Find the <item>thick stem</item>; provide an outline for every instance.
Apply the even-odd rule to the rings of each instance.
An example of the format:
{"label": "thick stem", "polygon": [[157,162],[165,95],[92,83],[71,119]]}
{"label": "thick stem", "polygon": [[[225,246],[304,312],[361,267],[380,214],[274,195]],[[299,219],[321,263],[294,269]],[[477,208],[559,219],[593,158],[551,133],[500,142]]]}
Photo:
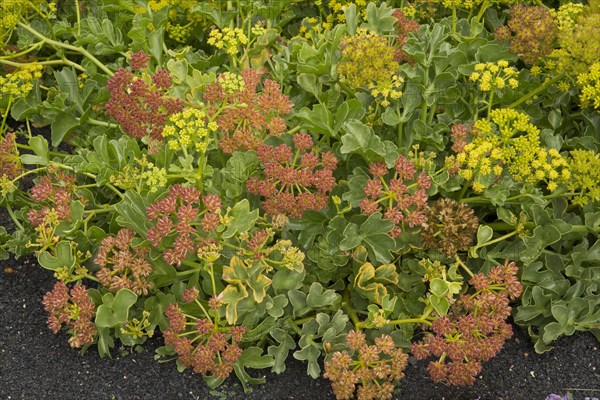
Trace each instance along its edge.
{"label": "thick stem", "polygon": [[532,98],[542,92],[546,90],[548,87],[564,78],[567,73],[563,72],[544,83],[537,88],[514,102],[505,108],[514,108],[526,101]]}
{"label": "thick stem", "polygon": [[23,225],[19,222],[10,205],[11,204],[7,204],[6,207],[7,210],[12,220],[19,230],[23,231],[24,229]]}
{"label": "thick stem", "polygon": [[342,303],[342,306],[346,308],[348,312],[348,314],[352,322],[356,329],[356,330],[360,330],[360,326],[361,322],[359,320],[355,310],[351,307],[349,303],[350,297],[350,291],[348,286],[344,292]]}
{"label": "thick stem", "polygon": [[49,44],[53,46],[70,50],[77,52],[84,56],[93,62],[100,69],[104,72],[110,77],[111,77],[115,74],[106,67],[106,66],[90,53],[82,47],[77,47],[69,44],[56,41],[48,38],[43,35],[28,25],[18,21],[18,25],[40,39],[45,41]]}

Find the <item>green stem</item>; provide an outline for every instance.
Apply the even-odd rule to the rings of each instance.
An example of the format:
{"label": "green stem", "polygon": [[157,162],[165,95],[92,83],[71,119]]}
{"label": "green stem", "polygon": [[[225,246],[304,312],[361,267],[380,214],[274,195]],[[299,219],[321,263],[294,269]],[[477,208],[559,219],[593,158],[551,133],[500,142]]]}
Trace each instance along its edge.
{"label": "green stem", "polygon": [[[89,118],[84,122],[90,125],[108,127],[106,128],[116,127],[117,125],[118,124],[113,124],[109,122],[102,121],[91,118]],[[82,119],[80,118],[76,118],[80,121]]]}
{"label": "green stem", "polygon": [[[195,299],[195,301],[199,306],[200,307],[207,318],[207,319],[211,320],[212,319],[210,315],[198,299]],[[217,325],[215,322],[215,328]],[[216,320],[214,321],[216,322]]]}
{"label": "green stem", "polygon": [[474,275],[473,273],[467,266],[460,258],[458,255],[455,255],[455,259],[457,264],[461,266],[467,273],[469,276],[473,277]]}
{"label": "green stem", "polygon": [[350,297],[350,291],[348,286],[344,292],[342,303],[342,306],[346,308],[348,312],[348,314],[352,322],[356,329],[356,330],[360,330],[360,326],[361,322],[359,320],[355,310],[351,307],[349,303]]}
{"label": "green stem", "polygon": [[476,17],[476,21],[479,22],[480,22],[481,19],[488,7],[488,1],[486,0],[482,5]]}
{"label": "green stem", "polygon": [[18,53],[3,55],[5,56],[0,56],[0,59],[7,59],[16,58],[27,54],[41,47],[45,42],[45,40],[40,40],[42,41],[37,42],[26,49]]}
{"label": "green stem", "polygon": [[87,213],[91,214],[93,213],[94,215],[99,214],[111,212],[115,211],[115,207],[113,206],[105,206],[107,207],[94,209],[88,210],[84,210],[84,214]]}
{"label": "green stem", "polygon": [[497,243],[504,240],[509,238],[519,233],[515,230],[497,238],[481,244],[474,246],[473,251],[475,251],[481,248],[486,247],[492,244]]}
{"label": "green stem", "polygon": [[562,73],[544,83],[531,92],[522,97],[506,107],[507,108],[514,108],[532,98],[542,92],[546,90],[548,87],[564,78],[566,76],[566,72],[562,72]]}
{"label": "green stem", "polygon": [[77,52],[81,54],[93,62],[100,69],[104,72],[110,77],[111,77],[115,74],[106,67],[106,66],[90,53],[82,47],[78,47],[68,44],[56,41],[48,38],[43,35],[28,25],[18,21],[18,25],[40,39],[45,41],[49,44],[53,46],[70,50]]}
{"label": "green stem", "polygon": [[1,125],[0,126],[0,137],[4,134],[5,130],[5,126],[8,115],[10,113],[10,109],[12,104],[13,99],[12,95],[10,95],[8,101],[7,108],[6,106],[6,111],[4,114]]}
{"label": "green stem", "polygon": [[468,181],[465,181],[461,190],[458,195],[458,201],[461,202],[463,197],[466,192],[467,188],[468,190],[469,185]]}
{"label": "green stem", "polygon": [[[425,98],[423,96],[423,101],[421,105],[421,112],[420,119],[422,122],[426,122],[427,116],[427,102]],[[426,85],[428,82],[425,83],[425,84]]]}
{"label": "green stem", "polygon": [[81,27],[80,20],[81,20],[79,4],[79,0],[75,0],[76,15],[77,23],[77,32],[79,37],[81,34]]}
{"label": "green stem", "polygon": [[491,117],[491,112],[493,101],[494,94],[494,90],[493,89],[490,91],[490,95],[489,100],[487,106],[487,120],[489,121]]}
{"label": "green stem", "polygon": [[19,222],[10,205],[11,204],[7,204],[6,207],[7,210],[12,220],[19,230],[23,231],[24,229],[24,228],[20,222]]}
{"label": "green stem", "polygon": [[457,18],[456,7],[452,7],[452,33],[456,33],[456,28]]}
{"label": "green stem", "polygon": [[400,148],[402,147],[403,135],[403,122],[401,122],[398,124],[397,131],[397,144],[398,148]]}
{"label": "green stem", "polygon": [[177,275],[184,275],[202,270],[204,267],[203,265],[192,261],[186,260],[182,260],[182,264],[191,267],[195,269],[177,272]]}
{"label": "green stem", "polygon": [[[34,62],[41,65],[61,65],[65,64],[73,67],[83,72],[87,71],[83,67],[65,58],[60,60],[40,61]],[[20,63],[2,59],[0,59],[0,64],[4,64],[15,67],[19,68],[30,64],[32,63]]]}
{"label": "green stem", "polygon": [[292,320],[287,320],[292,322],[297,326],[299,326],[311,321],[311,320],[315,319],[315,316],[310,316],[299,319],[291,321]]}
{"label": "green stem", "polygon": [[217,296],[216,284],[214,274],[214,267],[212,263],[210,265],[210,272],[212,288],[213,292],[213,296]]}
{"label": "green stem", "polygon": [[298,336],[302,336],[302,334],[301,330],[297,324],[292,320],[291,319],[287,319],[286,322]]}

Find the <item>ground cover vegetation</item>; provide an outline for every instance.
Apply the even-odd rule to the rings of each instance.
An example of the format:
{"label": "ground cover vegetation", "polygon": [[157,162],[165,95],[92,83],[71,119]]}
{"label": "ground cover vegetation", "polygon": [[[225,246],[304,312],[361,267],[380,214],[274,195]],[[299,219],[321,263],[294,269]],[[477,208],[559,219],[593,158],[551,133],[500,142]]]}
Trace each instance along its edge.
{"label": "ground cover vegetation", "polygon": [[[159,333],[165,339],[155,358],[174,361],[180,370],[190,368],[214,388],[233,372],[246,389],[265,380],[253,377],[247,370],[266,368],[281,373],[289,356],[306,362],[308,375],[330,379],[336,398],[387,399],[401,382],[409,355],[428,360],[431,379],[454,385],[469,384],[512,334],[507,318],[527,328],[538,352],[550,351],[555,338],[585,330],[600,338],[600,156],[600,1],[586,3],[496,0],[428,0],[377,2],[338,0],[251,1],[123,0],[85,1],[5,0],[0,7],[0,112],[0,192],[15,228],[0,227],[0,258],[35,253],[41,267],[54,271],[56,284],[43,300],[52,332],[67,331],[72,348],[93,348],[106,357],[116,345],[137,346]],[[33,134],[32,127],[51,126],[49,137]],[[15,131],[9,121],[22,121],[24,128]]]}

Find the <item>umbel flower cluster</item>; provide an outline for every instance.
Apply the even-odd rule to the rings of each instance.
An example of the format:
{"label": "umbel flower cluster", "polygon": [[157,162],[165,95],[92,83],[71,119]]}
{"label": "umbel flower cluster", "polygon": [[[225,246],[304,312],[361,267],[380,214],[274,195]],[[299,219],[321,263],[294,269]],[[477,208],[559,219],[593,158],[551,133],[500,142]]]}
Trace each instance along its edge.
{"label": "umbel flower cluster", "polygon": [[69,339],[69,344],[74,348],[93,343],[96,332],[95,324],[92,321],[95,315],[95,306],[90,297],[88,290],[85,286],[78,284],[69,289],[67,285],[61,281],[55,283],[52,291],[45,294],[42,302],[46,311],[50,314],[48,320],[48,326],[55,334],[59,332],[63,324],[68,325],[71,335]]}
{"label": "umbel flower cluster", "polygon": [[18,176],[23,170],[22,164],[20,159],[15,140],[16,136],[14,133],[7,133],[0,141],[0,189],[5,197],[8,192],[12,192],[15,188],[12,180]]}
{"label": "umbel flower cluster", "polygon": [[515,78],[519,75],[516,69],[509,67],[509,63],[505,60],[500,60],[495,63],[479,63],[474,66],[474,72],[470,75],[469,79],[474,82],[478,83],[479,90],[483,92],[489,92],[495,89],[504,89],[507,85],[514,89],[518,88],[518,80]]}
{"label": "umbel flower cluster", "polygon": [[[169,325],[168,329],[164,331],[165,344],[172,347],[176,354],[181,365],[192,368],[194,372],[207,376],[212,376],[219,379],[224,379],[233,371],[233,367],[241,355],[243,351],[239,344],[247,329],[242,326],[223,326],[216,324],[211,318],[196,318],[182,312],[178,305],[170,304],[165,311]],[[195,303],[204,309],[203,305],[197,300],[198,289],[192,288],[183,293],[184,300],[188,303]],[[213,297],[209,302],[210,312],[218,313],[219,303],[217,299]]]}
{"label": "umbel flower cluster", "polygon": [[119,289],[126,288],[131,290],[138,295],[147,295],[149,290],[152,286],[148,279],[148,277],[152,271],[152,266],[147,257],[149,251],[149,247],[134,244],[135,234],[131,229],[122,229],[114,236],[108,236],[103,239],[94,261],[100,268],[95,275],[103,286],[116,293]]}
{"label": "umbel flower cluster", "polygon": [[596,202],[600,201],[600,176],[596,172],[600,167],[600,158],[598,154],[590,150],[585,150],[577,149],[571,151],[569,160],[568,160],[571,176],[567,184],[567,189],[578,194],[571,199],[572,204],[584,206],[590,202]]}
{"label": "umbel flower cluster", "polygon": [[478,119],[473,126],[471,142],[465,144],[463,135],[454,135],[459,141],[454,145],[458,149],[463,149],[457,155],[448,157],[447,162],[451,169],[458,170],[460,176],[471,182],[474,191],[478,193],[482,192],[506,172],[516,181],[531,184],[545,182],[550,191],[556,190],[561,180],[569,180],[570,174],[566,159],[556,150],[542,147],[540,141],[540,130],[530,123],[530,118],[524,113],[510,109],[495,109],[490,114],[489,119]]}
{"label": "umbel flower cluster", "polygon": [[427,221],[423,226],[421,233],[422,243],[427,248],[437,249],[450,257],[454,257],[458,251],[466,251],[473,244],[473,235],[477,230],[479,225],[479,221],[473,210],[467,205],[448,198],[444,198],[436,201],[425,213]]}
{"label": "umbel flower cluster", "polygon": [[427,191],[431,185],[431,177],[424,171],[418,172],[414,161],[400,154],[394,165],[393,174],[389,175],[389,170],[384,162],[375,162],[370,164],[369,173],[374,177],[367,180],[364,190],[365,197],[360,203],[360,210],[366,215],[370,215],[376,212],[383,212],[383,217],[392,221],[396,225],[388,234],[393,237],[398,237],[404,230],[425,225],[427,220],[426,213],[428,196]]}
{"label": "umbel flower cluster", "polygon": [[182,149],[185,153],[189,149],[193,149],[199,152],[206,152],[207,138],[211,132],[216,131],[218,127],[216,122],[207,122],[207,114],[202,110],[187,108],[186,109],[170,116],[162,132],[162,136],[167,140],[167,145],[173,150]]}
{"label": "umbel flower cluster", "polygon": [[578,75],[577,79],[577,83],[581,88],[580,100],[582,107],[591,107],[595,109],[600,109],[600,62],[597,62],[590,66],[589,71]]}
{"label": "umbel flower cluster", "polygon": [[408,37],[410,33],[415,32],[420,28],[420,24],[416,21],[408,18],[401,10],[395,10],[393,15],[397,20],[395,27],[397,32],[396,41],[396,51],[395,58],[399,63],[404,62],[409,62],[411,65],[415,62],[412,59],[402,48],[405,44]]}
{"label": "umbel flower cluster", "polygon": [[393,382],[400,381],[404,376],[404,370],[408,362],[408,355],[403,352],[401,348],[396,346],[391,336],[385,334],[375,339],[372,345],[367,344],[366,335],[360,331],[350,331],[346,337],[346,343],[350,351],[336,351],[325,363],[325,372],[323,376],[332,381],[332,387],[337,399],[353,399],[355,392],[357,400],[391,399],[393,394],[394,386]]}
{"label": "umbel flower cluster", "polygon": [[171,115],[181,111],[183,104],[181,99],[167,96],[167,91],[172,83],[170,75],[167,70],[158,70],[150,78],[150,83],[147,79],[148,75],[140,77],[133,73],[146,69],[150,58],[147,54],[141,51],[131,55],[130,65],[134,71],[123,68],[119,69],[109,81],[107,87],[111,97],[105,106],[107,114],[118,122],[125,133],[139,139],[148,136],[156,140],[162,140],[162,132],[167,119]]}
{"label": "umbel flower cluster", "polygon": [[501,27],[496,30],[496,37],[500,40],[509,41],[510,45],[510,50],[519,56],[526,64],[531,65],[535,64],[538,59],[551,53],[558,36],[558,29],[554,19],[546,6],[529,6],[521,4],[513,5],[509,10],[510,19],[506,25]]}
{"label": "umbel flower cluster", "polygon": [[[180,265],[188,254],[193,254],[198,250],[197,238],[205,235],[216,228],[220,224],[221,202],[219,197],[213,194],[208,194],[201,197],[199,190],[193,187],[186,187],[180,184],[176,184],[171,187],[167,196],[151,204],[146,210],[149,220],[155,224],[147,232],[147,238],[154,247],[162,245],[166,248],[163,253],[165,261],[174,265]],[[200,226],[204,235],[197,231],[195,222],[200,217]],[[201,211],[201,203],[204,207]]]}
{"label": "umbel flower cluster", "polygon": [[292,110],[292,103],[288,97],[282,93],[278,83],[270,79],[266,79],[261,83],[261,75],[258,71],[251,69],[246,69],[238,75],[231,73],[225,73],[220,75],[215,83],[208,86],[204,93],[204,99],[209,107],[208,116],[213,116],[220,112],[215,121],[219,129],[224,135],[219,142],[221,149],[226,153],[230,154],[237,150],[256,150],[267,135],[280,136],[288,128],[283,117]]}
{"label": "umbel flower cluster", "polygon": [[7,74],[4,76],[0,75],[0,95],[5,96],[11,96],[15,98],[21,97],[25,97],[30,93],[33,88],[34,80],[42,78],[42,72],[43,68],[42,64],[36,63],[31,63],[18,68],[17,70]]}
{"label": "umbel flower cluster", "polygon": [[65,221],[70,218],[71,206],[75,180],[75,176],[67,174],[63,171],[56,171],[54,174],[42,176],[39,180],[30,190],[31,197],[37,206],[30,209],[27,215],[30,223],[35,227],[45,224],[50,223],[49,218],[55,223],[59,221]]}
{"label": "umbel flower cluster", "polygon": [[399,64],[396,58],[396,48],[388,43],[386,38],[363,29],[358,29],[356,35],[347,37],[342,44],[342,60],[338,65],[338,70],[343,79],[353,88],[367,88],[371,90],[376,90],[380,93],[387,89],[389,93],[383,93],[385,97],[389,96],[394,99],[400,98],[401,93],[398,89],[398,83],[403,79],[396,75],[399,69]]}
{"label": "umbel flower cluster", "polygon": [[439,358],[429,363],[428,370],[433,380],[445,382],[452,385],[471,384],[482,367],[481,362],[491,359],[503,346],[505,341],[512,336],[512,327],[504,321],[510,314],[509,299],[517,299],[522,291],[522,286],[516,275],[518,268],[513,262],[493,267],[488,276],[480,273],[474,275],[469,281],[476,291],[472,294],[462,294],[456,305],[460,308],[453,310],[450,314],[436,319],[431,326],[433,333],[429,333],[422,341],[413,343],[410,352],[418,359],[425,359],[431,356]]}
{"label": "umbel flower cluster", "polygon": [[[600,52],[600,10],[596,4],[595,9],[590,5],[584,7],[583,11],[580,15],[574,16],[576,23],[572,25],[568,24],[563,25],[564,29],[560,33],[558,40],[560,48],[553,51],[550,55],[552,58],[548,65],[564,71],[573,71],[576,73],[585,73],[592,64],[598,61],[598,55]],[[556,57],[559,61],[555,61]]]}
{"label": "umbel flower cluster", "polygon": [[299,218],[308,210],[319,210],[325,208],[329,199],[328,195],[336,184],[336,180],[333,174],[338,162],[334,154],[328,151],[319,155],[313,147],[314,143],[310,133],[300,133],[293,136],[294,148],[284,143],[278,146],[263,144],[258,148],[257,153],[264,174],[264,178],[252,177],[247,181],[247,189],[249,193],[256,194],[264,198],[262,207],[266,213],[273,216],[282,214],[292,218]]}

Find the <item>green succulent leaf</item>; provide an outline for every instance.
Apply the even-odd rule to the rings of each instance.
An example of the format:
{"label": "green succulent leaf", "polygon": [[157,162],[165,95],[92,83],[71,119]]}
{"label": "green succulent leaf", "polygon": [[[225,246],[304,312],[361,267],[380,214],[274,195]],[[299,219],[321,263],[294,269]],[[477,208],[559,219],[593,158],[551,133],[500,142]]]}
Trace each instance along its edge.
{"label": "green succulent leaf", "polygon": [[114,297],[112,293],[107,293],[102,297],[103,303],[97,308],[96,313],[95,324],[101,328],[112,328],[118,326],[128,320],[129,310],[137,301],[137,295],[129,289],[120,289]]}
{"label": "green succulent leaf", "polygon": [[55,271],[61,268],[70,268],[75,265],[75,259],[72,248],[69,242],[63,240],[56,244],[55,249],[55,253],[53,256],[48,250],[41,252],[38,256],[38,261],[43,268]]}
{"label": "green succulent leaf", "polygon": [[362,244],[367,247],[372,258],[377,261],[385,263],[389,263],[392,259],[392,252],[395,247],[395,241],[386,233],[392,230],[394,225],[392,221],[386,219],[382,219],[380,213],[372,213],[360,226],[354,223],[348,224],[344,230],[344,238],[340,243],[339,247],[343,251],[351,250]]}
{"label": "green succulent leaf", "polygon": [[250,211],[250,204],[247,199],[243,199],[234,206],[230,214],[231,220],[227,226],[227,228],[223,234],[223,238],[230,238],[237,234],[247,232],[256,222],[260,212],[257,210]]}

